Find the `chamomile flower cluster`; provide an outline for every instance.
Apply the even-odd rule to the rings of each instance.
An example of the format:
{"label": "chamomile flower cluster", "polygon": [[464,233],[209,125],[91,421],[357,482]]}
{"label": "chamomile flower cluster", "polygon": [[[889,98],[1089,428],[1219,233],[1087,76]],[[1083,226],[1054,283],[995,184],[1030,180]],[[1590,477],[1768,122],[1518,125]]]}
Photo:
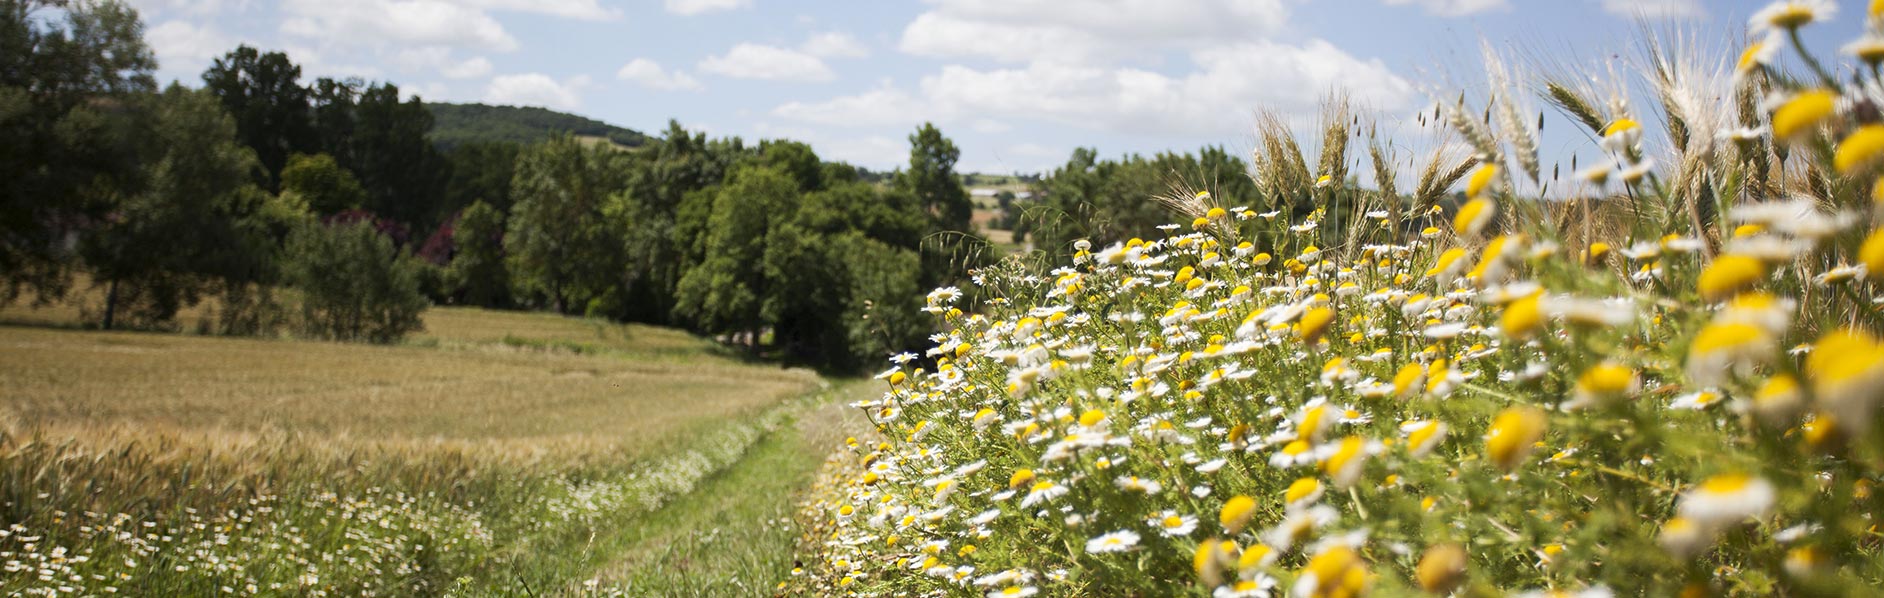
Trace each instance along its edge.
{"label": "chamomile flower cluster", "polygon": [[[1219,207],[1206,192],[1158,237],[1074,246],[1069,265],[1031,268],[1016,258],[976,272],[971,284],[929,295],[941,327],[926,355],[893,364],[882,397],[858,403],[880,435],[848,443],[807,514],[817,532],[803,569],[780,588],[821,595],[1006,596],[1718,595],[1875,594],[1884,580],[1876,486],[1884,469],[1884,280],[1884,132],[1880,81],[1867,74],[1853,83],[1782,76],[1764,45],[1721,94],[1670,88],[1666,111],[1737,110],[1735,90],[1780,100],[1746,103],[1728,132],[1680,129],[1681,144],[1655,146],[1626,102],[1565,102],[1598,140],[1606,165],[1572,181],[1574,197],[1542,196],[1546,178],[1509,119],[1492,131],[1471,116],[1447,119],[1477,150],[1457,197],[1428,207],[1384,206],[1406,199],[1324,181],[1313,193],[1320,206]],[[1756,44],[1782,45],[1831,13],[1829,2],[1779,2],[1755,17]],[[1692,97],[1721,98],[1727,106],[1696,107]],[[1693,117],[1687,126],[1730,121]]]}

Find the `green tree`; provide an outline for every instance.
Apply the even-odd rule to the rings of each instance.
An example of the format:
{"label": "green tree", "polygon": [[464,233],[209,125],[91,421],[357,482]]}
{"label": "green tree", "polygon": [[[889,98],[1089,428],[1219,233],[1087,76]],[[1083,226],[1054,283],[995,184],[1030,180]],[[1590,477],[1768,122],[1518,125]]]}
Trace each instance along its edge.
{"label": "green tree", "polygon": [[381,343],[397,342],[408,333],[422,329],[421,313],[429,304],[419,289],[420,263],[397,249],[368,222],[328,226],[310,223],[298,229],[290,240],[285,272],[287,282],[301,292],[300,333],[314,338]]}
{"label": "green tree", "polygon": [[842,322],[846,335],[845,349],[850,366],[881,364],[889,355],[918,348],[931,330],[931,315],[922,312],[924,291],[922,260],[917,252],[890,246],[859,235],[837,237],[831,246],[843,258],[846,282]]}
{"label": "green tree", "polygon": [[510,283],[503,252],[504,214],[485,202],[475,202],[461,214],[453,230],[453,240],[456,250],[447,272],[448,281],[459,300],[465,304],[489,307],[502,307],[508,304]]}
{"label": "green tree", "polygon": [[117,1],[0,0],[0,221],[0,303],[9,302],[30,291],[40,302],[61,298],[70,285],[72,257],[65,241],[79,223],[98,220],[111,210],[111,197],[132,191],[141,177],[139,132],[142,98],[154,90],[155,57],[142,40],[142,26],[134,9]]}
{"label": "green tree", "polygon": [[703,191],[719,186],[736,163],[752,158],[754,151],[737,138],[709,140],[704,134],[689,132],[672,120],[662,138],[628,157],[628,190],[615,200],[613,221],[622,233],[628,272],[621,316],[644,321],[664,322],[673,316],[678,285],[683,274],[705,259],[707,223],[717,191]]}
{"label": "green tree", "polygon": [[481,201],[500,212],[508,212],[512,206],[511,183],[518,155],[524,146],[509,142],[471,142],[456,146],[445,155],[450,165],[450,177],[446,186],[446,199],[440,207],[446,214]]}
{"label": "green tree", "polygon": [[291,157],[280,173],[281,185],[281,194],[294,197],[293,201],[303,203],[313,214],[328,215],[362,207],[366,193],[356,178],[328,154],[305,155],[298,154]]}
{"label": "green tree", "polygon": [[262,52],[248,45],[242,45],[217,59],[203,75],[205,88],[219,99],[222,106],[235,120],[239,136],[255,153],[261,165],[261,183],[270,191],[280,190],[282,172],[294,154],[311,151],[315,141],[311,118],[308,89],[300,84],[301,69],[282,52]]}
{"label": "green tree", "polygon": [[911,148],[908,170],[901,172],[897,186],[915,195],[920,207],[931,219],[931,231],[970,232],[973,205],[954,168],[960,156],[960,150],[932,124],[926,123],[909,137]]}
{"label": "green tree", "polygon": [[512,282],[519,293],[544,298],[554,310],[565,314],[605,294],[621,277],[620,239],[610,227],[603,211],[609,197],[624,188],[625,174],[617,163],[620,153],[604,148],[588,148],[568,135],[524,150],[517,161],[512,190],[515,201],[504,242]]}
{"label": "green tree", "polygon": [[123,196],[110,217],[87,233],[81,248],[94,280],[107,286],[102,326],[115,327],[121,307],[144,326],[169,322],[181,308],[194,303],[219,279],[243,283],[267,280],[273,268],[273,252],[266,225],[252,220],[264,207],[268,197],[253,185],[251,174],[256,162],[252,151],[237,140],[235,125],[210,95],[173,85],[156,99],[152,131],[145,137],[155,157],[150,161],[148,182],[137,192]]}
{"label": "green tree", "polygon": [[366,88],[354,108],[354,126],[350,140],[352,164],[343,163],[356,173],[367,192],[366,209],[377,215],[405,225],[413,230],[428,230],[437,216],[449,174],[448,164],[426,137],[432,125],[432,114],[418,97],[401,102],[399,88],[389,82]]}
{"label": "green tree", "polygon": [[351,170],[358,167],[353,141],[357,121],[355,114],[363,82],[356,79],[337,80],[330,78],[319,78],[309,88],[314,145],[318,151],[333,156],[338,163]]}
{"label": "green tree", "polygon": [[762,319],[764,302],[772,290],[773,278],[766,276],[765,255],[771,231],[794,215],[799,193],[796,183],[787,173],[775,168],[746,166],[732,172],[716,197],[708,224],[705,260],[681,276],[676,295],[676,315],[703,331],[716,334],[746,333],[749,348],[757,349],[756,337],[766,320]]}

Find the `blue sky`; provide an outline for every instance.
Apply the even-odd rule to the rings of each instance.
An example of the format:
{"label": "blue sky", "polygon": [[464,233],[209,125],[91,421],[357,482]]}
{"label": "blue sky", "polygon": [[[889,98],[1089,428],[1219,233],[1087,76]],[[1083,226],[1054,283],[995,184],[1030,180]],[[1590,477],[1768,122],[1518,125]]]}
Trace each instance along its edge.
{"label": "blue sky", "polygon": [[[1411,115],[1429,105],[1422,88],[1483,84],[1478,65],[1480,40],[1506,51],[1520,67],[1537,58],[1580,66],[1632,55],[1639,21],[1702,32],[1698,43],[1731,59],[1747,17],[1764,2],[1682,0],[981,0],[131,0],[142,12],[165,79],[196,85],[211,59],[240,43],[287,51],[308,76],[351,76],[391,81],[430,100],[548,106],[652,133],[672,118],[712,134],[807,140],[824,156],[883,170],[905,162],[907,134],[922,121],[935,121],[963,149],[963,171],[1036,172],[1064,162],[1073,147],[1096,146],[1105,157],[1220,144],[1241,152],[1249,149],[1254,110],[1263,107],[1306,122],[1322,94],[1339,87],[1381,114],[1384,129],[1409,130]],[[1829,49],[1856,35],[1861,3],[1843,0],[1839,20],[1812,33]],[[1576,151],[1581,142],[1558,129],[1546,139],[1546,157]]]}

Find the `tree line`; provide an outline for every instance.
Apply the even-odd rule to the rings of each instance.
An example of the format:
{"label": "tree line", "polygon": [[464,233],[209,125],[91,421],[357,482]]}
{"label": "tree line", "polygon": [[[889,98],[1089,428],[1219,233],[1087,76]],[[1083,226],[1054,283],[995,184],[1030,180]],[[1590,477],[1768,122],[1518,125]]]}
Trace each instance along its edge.
{"label": "tree line", "polygon": [[303,83],[300,68],[284,53],[239,46],[215,61],[196,90],[173,84],[160,90],[136,10],[116,1],[0,0],[0,129],[10,141],[0,152],[0,301],[62,302],[87,284],[105,291],[97,326],[173,327],[180,310],[207,301],[215,307],[211,332],[272,335],[285,327],[308,336],[390,342],[415,329],[428,303],[520,308],[681,326],[762,352],[828,367],[850,367],[919,345],[929,330],[921,291],[951,282],[984,259],[970,230],[971,203],[954,170],[960,151],[931,124],[912,133],[909,166],[886,176],[819,158],[808,145],[787,140],[712,139],[671,122],[666,132],[631,150],[563,134],[540,143],[466,142],[441,152],[428,136],[434,119],[424,103],[391,83],[323,78]]}

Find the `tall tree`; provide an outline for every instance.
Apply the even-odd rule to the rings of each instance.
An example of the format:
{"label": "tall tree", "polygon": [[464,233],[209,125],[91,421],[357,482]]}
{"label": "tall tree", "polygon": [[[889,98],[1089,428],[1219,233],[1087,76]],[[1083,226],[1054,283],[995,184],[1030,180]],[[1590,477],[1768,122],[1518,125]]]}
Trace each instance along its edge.
{"label": "tall tree", "polygon": [[765,255],[774,228],[793,216],[796,210],[799,192],[795,181],[781,169],[746,166],[733,171],[715,199],[707,230],[707,248],[705,261],[685,273],[679,283],[676,295],[676,315],[709,333],[746,333],[749,346],[756,349],[756,335],[764,323],[762,310],[776,280],[766,274]]}
{"label": "tall tree", "polygon": [[973,205],[954,168],[960,156],[960,150],[931,123],[926,123],[909,137],[911,144],[909,166],[900,176],[897,186],[914,194],[922,210],[930,215],[932,231],[970,232]]}
{"label": "tall tree", "polygon": [[463,211],[453,230],[454,254],[447,273],[448,281],[459,301],[465,304],[487,307],[503,307],[509,303],[509,278],[503,255],[504,213],[479,200]]}
{"label": "tall tree", "polygon": [[61,297],[71,282],[69,236],[87,223],[99,219],[111,209],[110,198],[134,189],[141,175],[137,125],[141,121],[140,98],[155,90],[155,57],[142,40],[143,28],[134,9],[117,1],[0,0],[0,221],[0,304],[30,291],[41,301]]}
{"label": "tall tree", "polygon": [[319,78],[309,89],[314,145],[320,152],[332,155],[340,165],[351,170],[357,168],[358,164],[353,148],[353,141],[356,124],[355,112],[363,82],[357,79],[338,80],[330,78]]}
{"label": "tall tree", "polygon": [[499,212],[508,212],[512,203],[510,189],[515,163],[522,146],[512,142],[472,142],[457,146],[445,155],[450,164],[450,178],[446,186],[446,199],[439,207],[442,215],[479,202],[485,203]]}
{"label": "tall tree", "polygon": [[283,52],[262,52],[248,45],[242,45],[217,59],[203,75],[206,88],[220,100],[222,106],[235,120],[239,136],[255,153],[262,167],[261,184],[271,191],[279,190],[281,173],[293,154],[313,151],[316,141],[310,113],[309,90],[300,84],[301,69]]}
{"label": "tall tree", "polygon": [[368,88],[361,94],[355,107],[351,146],[353,163],[350,167],[359,177],[368,194],[366,208],[375,214],[402,224],[414,230],[427,230],[433,225],[449,174],[448,165],[426,136],[432,125],[432,115],[417,96],[402,102],[398,87],[390,83],[382,83]]}
{"label": "tall tree", "polygon": [[246,282],[264,280],[273,266],[267,227],[246,222],[263,210],[267,196],[253,185],[251,174],[256,162],[252,151],[237,140],[234,123],[208,94],[174,85],[157,99],[154,122],[148,141],[153,152],[148,185],[136,193],[125,195],[108,218],[89,231],[81,248],[94,279],[107,287],[102,326],[115,327],[121,307],[143,325],[170,321],[181,308],[194,303],[219,280]]}
{"label": "tall tree", "polygon": [[620,259],[621,242],[608,225],[603,212],[608,197],[625,187],[625,175],[617,163],[620,153],[605,148],[586,148],[572,137],[566,136],[524,150],[517,162],[512,191],[515,201],[504,240],[510,274],[518,292],[544,298],[555,311],[569,313],[606,293],[623,270]]}

